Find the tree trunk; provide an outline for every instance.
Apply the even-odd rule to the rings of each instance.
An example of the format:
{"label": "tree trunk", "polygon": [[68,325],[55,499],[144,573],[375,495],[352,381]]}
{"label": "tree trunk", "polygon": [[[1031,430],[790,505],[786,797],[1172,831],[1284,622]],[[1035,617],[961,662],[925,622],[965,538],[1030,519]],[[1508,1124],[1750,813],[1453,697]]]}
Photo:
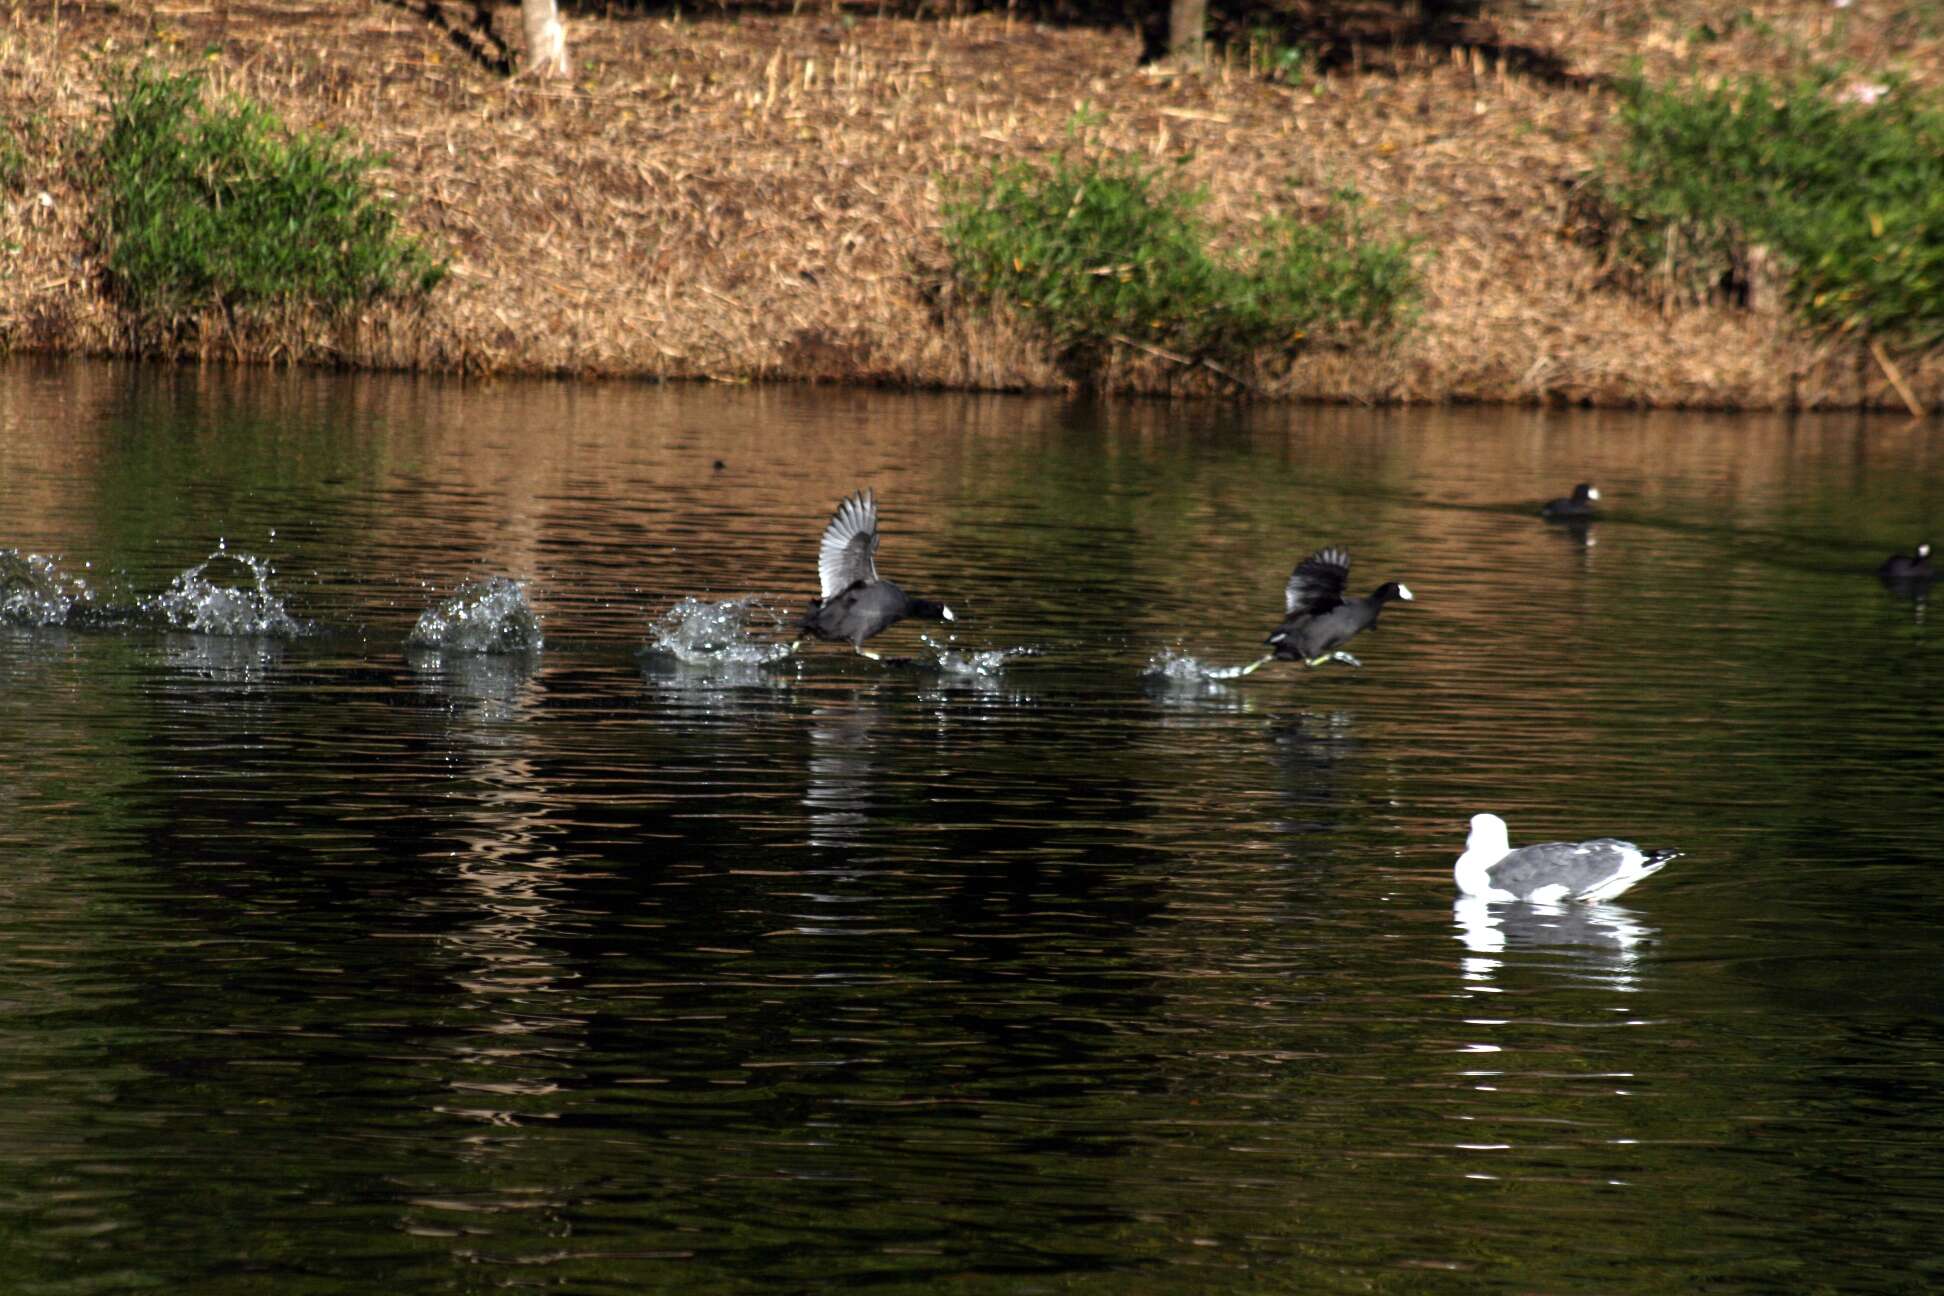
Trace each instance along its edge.
{"label": "tree trunk", "polygon": [[1204,62],[1207,0],[1170,0],[1169,9],[1168,51],[1170,58],[1182,64],[1199,66]]}
{"label": "tree trunk", "polygon": [[540,79],[570,77],[564,28],[560,20],[555,0],[520,0],[525,33],[526,59],[521,75],[532,75]]}

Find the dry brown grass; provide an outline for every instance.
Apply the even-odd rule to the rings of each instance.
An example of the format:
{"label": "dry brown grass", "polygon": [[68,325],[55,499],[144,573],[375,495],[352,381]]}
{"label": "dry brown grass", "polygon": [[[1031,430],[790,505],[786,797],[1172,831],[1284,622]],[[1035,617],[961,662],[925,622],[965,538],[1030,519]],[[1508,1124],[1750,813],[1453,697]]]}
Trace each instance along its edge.
{"label": "dry brown grass", "polygon": [[[1901,404],[1875,363],[1797,334],[1784,320],[1712,306],[1665,313],[1603,284],[1596,256],[1565,239],[1568,185],[1607,141],[1613,106],[1600,84],[1638,54],[1650,71],[1782,69],[1805,50],[1840,50],[1873,67],[1887,48],[1920,80],[1944,67],[1936,37],[1809,0],[1735,5],[1561,2],[1488,11],[1493,45],[1550,51],[1568,72],[1541,80],[1496,54],[1399,46],[1366,52],[1358,66],[1292,91],[1224,65],[1198,76],[1138,69],[1133,33],[1036,27],[992,15],[921,22],[832,14],[574,21],[569,33],[580,78],[568,89],[502,80],[469,61],[422,19],[378,0],[311,0],[302,6],[222,0],[162,4],[143,14],[71,0],[11,9],[0,27],[0,121],[34,123],[25,173],[0,207],[0,348],[115,355],[153,349],[114,310],[89,243],[75,136],[99,115],[101,68],[137,53],[208,71],[214,89],[263,99],[293,123],[343,126],[393,160],[385,174],[411,228],[450,250],[452,274],[422,307],[380,306],[343,320],[299,313],[236,328],[212,318],[185,350],[194,357],[466,372],[856,381],[996,389],[1058,389],[1067,383],[1019,323],[967,313],[946,288],[938,209],[940,179],[1061,145],[1080,103],[1099,113],[1098,143],[1158,158],[1189,154],[1187,177],[1209,187],[1213,217],[1241,226],[1277,205],[1318,203],[1339,184],[1356,185],[1380,227],[1416,236],[1431,253],[1420,326],[1388,351],[1299,352],[1272,374],[1271,394],[1352,401],[1494,400],[1762,408]],[[1213,376],[1129,353],[1110,385],[1131,393],[1213,389]],[[1944,396],[1944,360],[1905,357],[1905,377],[1927,403]],[[1759,18],[1705,42],[1694,32],[1744,9]]]}

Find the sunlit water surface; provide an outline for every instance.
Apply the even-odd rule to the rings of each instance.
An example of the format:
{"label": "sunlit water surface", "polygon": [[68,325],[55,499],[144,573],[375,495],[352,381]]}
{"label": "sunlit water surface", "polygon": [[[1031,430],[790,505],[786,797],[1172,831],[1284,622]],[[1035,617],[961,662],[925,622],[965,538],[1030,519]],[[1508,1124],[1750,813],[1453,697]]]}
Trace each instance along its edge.
{"label": "sunlit water surface", "polygon": [[[1944,805],[1937,639],[1924,602],[1878,584],[1875,563],[1925,537],[1944,500],[1936,430],[1847,419],[1118,406],[792,390],[504,385],[18,364],[0,369],[0,1255],[8,1292],[681,1291],[1920,1292],[1944,1281]],[[1505,814],[1517,842],[1614,833],[1687,853],[1620,903],[1553,913],[1453,904],[1450,870],[1472,812]],[[826,644],[786,653],[832,505],[866,484],[880,493],[883,573],[959,612],[882,635],[883,665]],[[1255,659],[1294,560],[1330,542],[1350,547],[1357,592],[1395,577],[1417,594],[1354,644],[1364,668],[1275,665],[1237,681],[1207,675]],[[1607,516],[1577,531],[1538,520],[1535,504],[1584,479],[1601,485]]]}

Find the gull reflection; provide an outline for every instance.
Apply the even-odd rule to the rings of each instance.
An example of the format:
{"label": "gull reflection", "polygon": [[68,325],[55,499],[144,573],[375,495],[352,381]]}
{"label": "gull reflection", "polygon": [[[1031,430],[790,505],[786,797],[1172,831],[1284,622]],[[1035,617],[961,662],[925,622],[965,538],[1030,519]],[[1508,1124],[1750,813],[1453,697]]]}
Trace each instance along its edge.
{"label": "gull reflection", "polygon": [[1461,978],[1479,988],[1494,988],[1509,953],[1555,947],[1575,970],[1618,990],[1638,990],[1638,959],[1645,946],[1658,936],[1658,930],[1641,922],[1635,912],[1614,903],[1569,904],[1493,903],[1473,895],[1457,898],[1452,912],[1459,939],[1470,953],[1461,962]]}

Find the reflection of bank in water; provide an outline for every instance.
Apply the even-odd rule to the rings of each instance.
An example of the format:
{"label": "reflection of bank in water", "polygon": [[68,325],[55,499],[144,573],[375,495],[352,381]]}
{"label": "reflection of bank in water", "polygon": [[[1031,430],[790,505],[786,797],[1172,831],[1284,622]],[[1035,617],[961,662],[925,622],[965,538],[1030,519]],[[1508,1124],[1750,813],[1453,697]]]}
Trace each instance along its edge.
{"label": "reflection of bank in water", "polygon": [[1658,930],[1641,922],[1634,911],[1612,903],[1539,904],[1491,902],[1472,895],[1457,898],[1452,912],[1459,939],[1471,954],[1461,962],[1463,980],[1489,987],[1508,960],[1501,955],[1552,948],[1565,956],[1560,965],[1591,979],[1621,990],[1637,990],[1637,963],[1644,949],[1658,937]]}

